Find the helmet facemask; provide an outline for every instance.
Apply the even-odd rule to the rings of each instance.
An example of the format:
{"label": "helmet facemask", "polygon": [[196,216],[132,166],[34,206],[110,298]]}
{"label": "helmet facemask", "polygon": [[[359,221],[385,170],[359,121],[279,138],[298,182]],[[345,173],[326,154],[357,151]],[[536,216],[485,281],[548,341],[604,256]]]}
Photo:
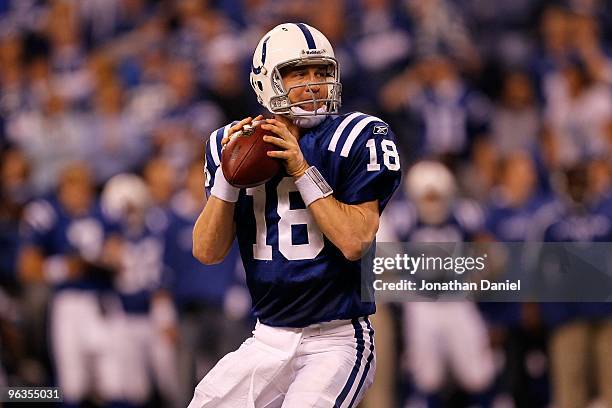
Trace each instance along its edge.
{"label": "helmet facemask", "polygon": [[[332,115],[338,113],[341,103],[341,88],[338,65],[336,59],[331,57],[310,57],[306,58],[294,59],[285,62],[274,67],[270,77],[271,85],[274,95],[270,97],[269,108],[273,113],[278,114],[287,115],[291,117],[307,117],[321,115]],[[292,86],[286,90],[280,72],[283,68],[306,65],[324,65],[326,68],[326,81],[313,82]],[[310,92],[313,98],[302,101],[291,102],[289,98],[289,94],[292,90],[300,88],[310,89],[311,86],[327,86],[327,96],[324,98],[317,98],[313,92]],[[311,110],[307,110],[302,107],[311,104],[314,108]]]}

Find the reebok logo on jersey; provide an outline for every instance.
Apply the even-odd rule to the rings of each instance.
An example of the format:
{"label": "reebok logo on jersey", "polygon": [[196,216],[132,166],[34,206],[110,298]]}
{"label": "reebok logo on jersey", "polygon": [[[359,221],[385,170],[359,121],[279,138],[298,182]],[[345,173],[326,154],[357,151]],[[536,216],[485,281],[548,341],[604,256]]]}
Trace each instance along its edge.
{"label": "reebok logo on jersey", "polygon": [[388,131],[388,126],[384,125],[375,125],[373,129],[373,134],[378,134],[387,135]]}

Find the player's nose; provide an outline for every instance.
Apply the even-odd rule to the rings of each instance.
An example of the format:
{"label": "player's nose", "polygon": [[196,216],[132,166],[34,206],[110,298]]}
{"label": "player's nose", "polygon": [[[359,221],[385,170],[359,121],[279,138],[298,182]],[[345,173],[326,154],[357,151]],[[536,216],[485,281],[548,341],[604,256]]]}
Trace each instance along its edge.
{"label": "player's nose", "polygon": [[311,84],[309,84],[307,88],[307,91],[308,93],[317,94],[320,92],[320,85],[316,84],[317,85]]}
{"label": "player's nose", "polygon": [[317,83],[318,81],[316,77],[315,73],[310,73],[307,84],[307,91],[313,93],[319,93],[321,86]]}

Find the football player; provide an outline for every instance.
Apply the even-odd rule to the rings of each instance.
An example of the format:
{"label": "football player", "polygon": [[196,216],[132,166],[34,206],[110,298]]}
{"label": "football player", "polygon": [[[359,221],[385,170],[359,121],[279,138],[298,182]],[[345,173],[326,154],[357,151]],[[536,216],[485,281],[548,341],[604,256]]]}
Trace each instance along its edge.
{"label": "football player", "polygon": [[[425,301],[404,303],[404,335],[407,363],[417,389],[427,400],[427,406],[445,406],[449,404],[442,392],[446,383],[448,370],[461,389],[469,394],[473,403],[485,403],[485,392],[493,379],[494,373],[493,355],[488,343],[488,338],[484,321],[475,304],[467,301],[460,302],[444,301],[435,302]],[[442,163],[434,161],[421,161],[412,166],[406,176],[405,188],[410,202],[396,202],[389,208],[391,217],[384,217],[383,223],[393,222],[393,227],[386,229],[394,232],[395,238],[389,232],[387,237],[404,242],[423,243],[468,242],[477,238],[482,227],[482,212],[475,203],[458,197],[455,178]],[[402,224],[393,221],[401,218]]]}
{"label": "football player", "polygon": [[263,139],[279,149],[268,154],[283,161],[285,171],[263,185],[242,190],[231,186],[224,177],[220,164],[222,146],[252,118],[228,125],[212,133],[206,149],[207,186],[210,197],[194,228],[193,253],[201,262],[212,264],[222,260],[237,237],[253,304],[252,311],[258,320],[254,333],[238,350],[225,356],[197,386],[190,407],[352,407],[357,405],[372,382],[375,370],[374,331],[367,317],[375,312],[375,304],[363,302],[360,296],[360,260],[363,248],[374,243],[380,215],[400,181],[400,162],[394,134],[381,119],[358,112],[339,115],[341,89],[338,64],[331,45],[325,36],[314,28],[302,23],[280,24],[262,37],[254,53],[250,81],[259,101],[274,117],[261,126],[271,134]]}
{"label": "football player", "polygon": [[106,241],[107,259],[117,270],[113,283],[121,301],[123,313],[114,319],[112,328],[117,340],[117,352],[122,362],[122,380],[124,398],[135,406],[144,406],[149,399],[152,389],[151,374],[162,397],[169,403],[176,400],[178,387],[174,346],[175,331],[175,311],[168,294],[159,288],[163,265],[163,236],[166,220],[157,211],[152,211],[153,203],[149,189],[142,178],[134,174],[123,173],[114,176],[105,185],[101,198],[102,211],[115,224],[119,234],[114,234]]}
{"label": "football player", "polygon": [[109,334],[109,319],[115,299],[111,290],[111,270],[93,267],[102,255],[104,240],[109,230],[95,198],[93,182],[89,168],[84,163],[73,163],[62,171],[56,194],[46,198],[35,200],[26,207],[19,260],[19,271],[22,282],[31,286],[46,284],[53,288],[49,314],[49,327],[51,342],[51,349],[58,385],[62,389],[65,406],[79,406],[95,394],[107,402],[122,402],[121,384],[117,380],[122,366],[113,351],[113,339]]}
{"label": "football player", "polygon": [[[538,240],[536,234],[540,223],[545,222],[554,203],[549,195],[539,189],[535,162],[527,151],[517,150],[506,153],[499,170],[499,181],[492,193],[485,224],[487,233],[492,240],[505,243],[510,241],[513,245],[505,245],[507,264],[506,271],[524,271],[528,257],[524,253],[532,253],[533,239]],[[544,376],[528,370],[528,366],[525,362],[544,353],[546,333],[540,322],[538,305],[531,303],[505,302],[481,302],[479,307],[486,319],[494,338],[492,342],[504,356],[504,364],[499,367],[500,371],[499,376],[504,379],[498,383],[503,392],[510,392],[516,406],[534,406],[543,404],[537,391],[539,383],[545,380]]]}
{"label": "football player", "polygon": [[[561,407],[590,405],[590,389],[594,388],[602,406],[610,406],[612,402],[612,304],[608,302],[569,302],[541,302],[542,315],[551,332],[548,348],[550,354],[551,380],[554,403]],[[610,264],[609,250],[588,243],[608,243],[612,241],[612,215],[604,204],[606,197],[596,193],[592,185],[595,180],[589,178],[588,165],[578,164],[558,175],[556,205],[548,214],[548,219],[541,224],[542,241],[556,243],[580,242],[580,256],[590,261],[580,263],[581,276],[597,276],[602,265]],[[561,271],[564,266],[577,264],[576,256],[567,258],[571,250],[559,251],[560,244],[549,245],[540,249],[539,278],[545,283],[551,282],[550,271],[555,267]],[[593,287],[579,287],[574,283],[574,293],[593,293]],[[596,368],[589,370],[589,362],[591,358]],[[540,265],[554,265],[546,267]]]}

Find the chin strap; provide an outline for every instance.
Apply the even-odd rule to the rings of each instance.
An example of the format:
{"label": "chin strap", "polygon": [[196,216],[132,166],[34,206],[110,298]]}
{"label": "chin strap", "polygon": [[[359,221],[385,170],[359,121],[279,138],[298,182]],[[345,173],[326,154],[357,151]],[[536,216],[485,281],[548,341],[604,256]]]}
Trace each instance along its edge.
{"label": "chin strap", "polygon": [[290,109],[294,115],[291,115],[291,119],[295,125],[301,128],[312,128],[317,126],[325,120],[326,116],[325,114],[327,110],[325,106],[318,109],[314,112],[305,110],[297,106],[295,106]]}

